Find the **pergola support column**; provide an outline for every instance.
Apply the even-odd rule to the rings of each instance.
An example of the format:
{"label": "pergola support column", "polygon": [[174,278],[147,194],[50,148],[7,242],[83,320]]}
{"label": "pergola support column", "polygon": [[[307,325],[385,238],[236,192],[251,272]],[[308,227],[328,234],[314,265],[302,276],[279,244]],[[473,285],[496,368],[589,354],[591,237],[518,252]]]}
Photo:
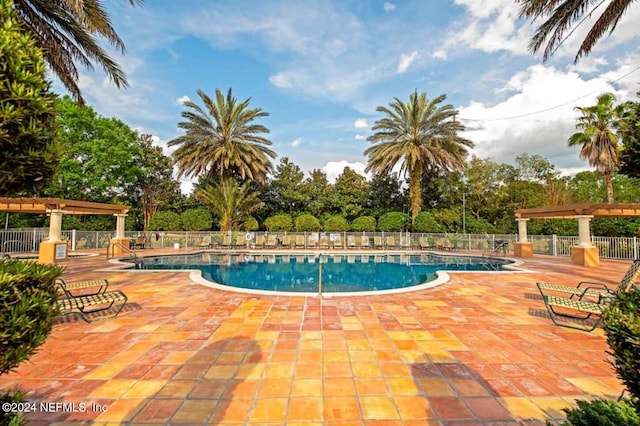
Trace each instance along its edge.
{"label": "pergola support column", "polygon": [[63,210],[54,209],[50,211],[50,216],[49,235],[47,240],[41,242],[39,248],[39,255],[38,259],[39,263],[48,264],[55,264],[57,260],[67,259],[67,243],[61,240],[61,233]]}
{"label": "pergola support column", "polygon": [[578,220],[579,230],[579,244],[571,247],[571,260],[573,264],[584,266],[599,266],[599,249],[591,244],[590,231],[590,220],[594,217],[591,215],[578,215],[574,217]]}
{"label": "pergola support column", "polygon": [[517,218],[518,224],[518,240],[514,246],[514,253],[515,257],[533,257],[533,244],[528,242],[527,237],[527,224],[528,218]]}
{"label": "pergola support column", "polygon": [[130,248],[130,243],[131,239],[125,237],[125,219],[128,214],[115,214],[116,220],[116,237],[110,240],[110,243],[113,245],[111,253],[115,256],[123,254]]}

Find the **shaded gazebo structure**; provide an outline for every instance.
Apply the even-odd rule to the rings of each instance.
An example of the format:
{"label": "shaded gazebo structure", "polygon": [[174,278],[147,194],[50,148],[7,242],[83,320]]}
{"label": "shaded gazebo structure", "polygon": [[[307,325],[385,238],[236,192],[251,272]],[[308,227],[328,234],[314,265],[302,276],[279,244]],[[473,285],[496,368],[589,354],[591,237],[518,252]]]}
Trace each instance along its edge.
{"label": "shaded gazebo structure", "polygon": [[518,240],[514,247],[514,253],[516,257],[533,257],[533,245],[527,241],[527,221],[531,219],[574,219],[578,220],[579,240],[578,245],[571,247],[571,262],[578,265],[589,266],[599,266],[599,249],[591,243],[590,226],[591,219],[596,218],[619,217],[640,217],[640,203],[599,203],[597,204],[575,204],[563,206],[557,206],[522,209],[517,210],[515,214],[518,225]]}
{"label": "shaded gazebo structure", "polygon": [[62,215],[66,214],[77,215],[116,215],[116,236],[111,241],[116,251],[120,247],[129,247],[129,240],[125,238],[125,219],[130,208],[129,206],[52,198],[0,198],[0,212],[9,212],[43,214],[50,214],[50,222],[48,239],[40,243],[39,252],[39,263],[52,264],[67,257],[67,245],[61,238]]}

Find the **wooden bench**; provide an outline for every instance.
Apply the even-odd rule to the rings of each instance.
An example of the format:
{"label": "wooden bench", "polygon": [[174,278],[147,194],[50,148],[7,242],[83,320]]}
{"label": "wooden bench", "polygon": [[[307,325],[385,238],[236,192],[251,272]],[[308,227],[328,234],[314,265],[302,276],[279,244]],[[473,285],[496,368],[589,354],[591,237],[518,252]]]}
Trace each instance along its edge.
{"label": "wooden bench", "polygon": [[[65,315],[75,313],[79,314],[86,322],[93,322],[99,320],[114,318],[118,315],[125,305],[128,299],[126,295],[119,290],[97,294],[82,296],[59,299],[55,303],[60,310],[60,314]],[[111,316],[88,316],[91,314],[107,311],[115,305],[116,310]]]}
{"label": "wooden bench", "polygon": [[[106,292],[109,284],[106,279],[92,280],[83,281],[79,282],[67,283],[62,279],[58,277],[57,282],[67,297],[71,298],[83,296],[95,295],[102,294]],[[73,294],[72,291],[78,290],[89,289],[94,288],[97,290],[90,292],[84,292],[80,294]]]}

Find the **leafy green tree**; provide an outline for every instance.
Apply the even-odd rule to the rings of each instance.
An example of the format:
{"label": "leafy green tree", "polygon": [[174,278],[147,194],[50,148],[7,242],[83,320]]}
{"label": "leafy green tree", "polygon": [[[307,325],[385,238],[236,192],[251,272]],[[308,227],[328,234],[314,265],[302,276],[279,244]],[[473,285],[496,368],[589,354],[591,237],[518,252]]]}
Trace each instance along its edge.
{"label": "leafy green tree", "polygon": [[214,100],[201,90],[196,91],[204,104],[204,108],[189,100],[184,104],[189,110],[182,113],[184,120],[177,125],[186,132],[185,134],[168,142],[169,147],[178,146],[172,155],[178,167],[178,177],[204,175],[217,179],[227,176],[236,176],[243,181],[247,179],[262,182],[266,180],[266,174],[272,171],[273,167],[271,161],[275,156],[275,152],[268,148],[273,142],[260,135],[270,132],[265,126],[253,123],[257,119],[268,116],[268,113],[259,108],[249,108],[250,98],[240,103],[232,95],[232,89],[228,90],[226,98],[220,90],[216,88]]}
{"label": "leafy green tree", "polygon": [[356,172],[349,167],[345,167],[342,174],[339,175],[334,185],[333,197],[332,201],[334,205],[334,209],[340,211],[343,216],[348,219],[352,219],[362,214],[365,206],[369,189],[369,185],[365,177]]}
{"label": "leafy green tree", "polygon": [[[529,43],[529,49],[533,52],[537,52],[546,43],[542,60],[546,61],[566,40],[565,34],[569,37],[581,23],[588,17],[592,16],[596,10],[605,3],[604,1],[596,2],[588,0],[562,1],[517,0],[521,6],[520,17],[529,18],[533,20],[544,19],[543,23],[539,26]],[[575,57],[575,63],[582,55],[588,55],[599,39],[607,32],[612,33],[620,19],[634,1],[630,0],[606,1],[607,6],[596,20],[582,42],[580,47]]]}
{"label": "leafy green tree", "polygon": [[341,232],[348,231],[350,227],[349,223],[345,217],[337,215],[328,217],[324,222],[324,227],[322,228],[326,231],[335,232]]}
{"label": "leafy green tree", "polygon": [[287,157],[283,157],[277,167],[273,177],[266,186],[266,190],[262,197],[265,203],[265,209],[270,213],[287,213],[292,215],[303,211],[307,202],[307,198],[301,189],[303,184],[304,174],[298,166],[291,162]]}
{"label": "leafy green tree", "polygon": [[421,211],[416,217],[414,223],[414,231],[422,233],[437,233],[444,232],[445,230],[444,226],[438,222],[435,216],[432,212],[428,211]]}
{"label": "leafy green tree", "polygon": [[136,132],[119,119],[102,117],[91,107],[81,107],[66,95],[55,104],[58,114],[56,119],[59,130],[58,139],[63,149],[57,174],[46,192],[49,196],[101,202],[111,202],[117,200],[130,199],[143,171],[140,167],[142,155],[142,149]]}
{"label": "leafy green tree", "polygon": [[368,160],[367,171],[389,174],[399,163],[401,175],[408,175],[410,184],[409,193],[412,223],[422,207],[421,178],[422,173],[430,169],[459,170],[463,169],[468,147],[473,147],[473,143],[457,134],[466,128],[455,119],[457,112],[450,104],[439,106],[447,97],[442,94],[429,102],[425,93],[418,95],[417,91],[410,95],[408,104],[395,97],[389,108],[379,106],[376,111],[384,113],[385,117],[376,121],[372,129],[375,133],[367,139],[375,145],[365,149]]}
{"label": "leafy green tree", "polygon": [[[178,182],[173,177],[173,169],[171,159],[163,154],[162,148],[157,146],[152,145],[152,135],[144,134],[138,136],[138,142],[141,149],[140,158],[136,166],[139,170],[137,177],[137,181],[133,184],[134,192],[134,205],[139,205],[143,213],[143,229],[148,229],[151,217],[158,211],[163,208],[169,207],[169,205],[181,196]],[[210,225],[205,229],[210,229]]]}
{"label": "leafy green tree", "polygon": [[187,210],[181,214],[181,220],[183,229],[187,231],[205,231],[211,229],[213,220],[211,214],[207,209],[201,208]]}
{"label": "leafy green tree", "polygon": [[221,231],[239,230],[241,226],[248,216],[263,206],[263,202],[259,198],[259,193],[250,189],[250,181],[238,186],[233,178],[226,177],[214,186],[210,185],[206,185],[196,190],[195,195],[196,198],[211,208],[218,220]]}
{"label": "leafy green tree", "polygon": [[317,217],[321,217],[331,213],[331,199],[333,192],[333,188],[329,183],[325,173],[318,169],[315,169],[310,172],[310,176],[304,181],[301,190],[307,200],[306,211]]}
{"label": "leafy green tree", "polygon": [[178,231],[183,230],[182,223],[182,218],[178,213],[170,211],[161,211],[154,214],[150,220],[149,229],[156,231]]}
{"label": "leafy green tree", "polygon": [[402,190],[402,184],[396,172],[389,174],[374,174],[369,184],[369,189],[365,204],[366,206],[365,211],[369,214],[378,217],[385,213],[400,209],[407,204],[407,200]]}
{"label": "leafy green tree", "polygon": [[369,216],[362,216],[353,220],[351,227],[351,231],[362,231],[371,232],[375,231],[377,223],[375,217]]}
{"label": "leafy green tree", "polygon": [[578,119],[576,127],[583,131],[573,134],[569,139],[569,146],[581,145],[580,157],[587,160],[591,166],[604,175],[607,187],[607,195],[608,203],[614,203],[613,187],[611,182],[612,174],[616,172],[619,166],[618,149],[618,136],[615,129],[619,126],[618,114],[614,108],[615,96],[610,93],[605,93],[597,97],[597,105],[588,107],[575,107],[583,114]]}
{"label": "leafy green tree", "polygon": [[383,215],[378,219],[377,226],[379,231],[388,232],[395,232],[408,230],[408,228],[411,219],[409,215],[401,212],[388,212]]}
{"label": "leafy green tree", "polygon": [[51,179],[57,165],[59,154],[55,141],[54,118],[54,97],[49,92],[49,85],[45,78],[45,66],[42,54],[28,34],[24,33],[11,0],[0,0],[0,100],[0,165],[0,195],[35,194]]}
{"label": "leafy green tree", "polygon": [[[640,103],[628,101],[624,103],[622,107],[623,115],[620,121],[619,133],[622,140],[622,149],[620,153],[620,173],[624,174],[630,177],[640,178]],[[636,94],[640,97],[640,91]]]}
{"label": "leafy green tree", "polygon": [[295,225],[296,231],[301,232],[318,231],[322,228],[320,222],[314,215],[308,214],[303,214],[299,216],[295,219]]}
{"label": "leafy green tree", "polygon": [[293,228],[293,220],[289,214],[277,214],[269,217],[264,221],[265,228],[269,231],[274,232],[290,232]]}
{"label": "leafy green tree", "polygon": [[[124,44],[111,24],[108,14],[99,1],[91,0],[14,0],[15,8],[24,30],[32,36],[38,46],[44,53],[44,57],[48,65],[75,99],[84,103],[78,83],[79,75],[76,62],[92,70],[94,61],[101,67],[117,87],[127,87],[126,75],[114,60],[108,56],[100,41],[104,40],[124,54],[125,48]],[[128,0],[132,4],[142,4],[143,0]]]}
{"label": "leafy green tree", "polygon": [[258,221],[255,217],[251,216],[247,216],[249,217],[246,217],[242,225],[242,230],[247,231],[255,231],[259,229],[259,225]]}

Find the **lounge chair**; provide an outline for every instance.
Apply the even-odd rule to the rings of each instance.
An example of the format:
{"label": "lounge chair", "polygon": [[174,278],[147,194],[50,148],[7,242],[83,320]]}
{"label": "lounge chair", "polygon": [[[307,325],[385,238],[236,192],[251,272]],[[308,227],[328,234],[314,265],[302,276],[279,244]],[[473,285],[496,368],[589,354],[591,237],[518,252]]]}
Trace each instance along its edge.
{"label": "lounge chair", "polygon": [[327,235],[328,234],[324,234],[320,236],[319,241],[319,247],[322,248],[328,249],[329,247],[329,239]]}
{"label": "lounge chair", "polygon": [[[81,318],[87,322],[93,322],[99,320],[113,318],[118,315],[126,303],[128,297],[120,290],[106,292],[109,284],[106,279],[84,281],[67,283],[59,277],[56,282],[63,292],[64,296],[56,301],[56,305],[60,308],[60,315],[66,315],[75,313],[81,316]],[[116,310],[111,316],[95,316],[90,314],[102,312],[111,309],[115,304]],[[71,293],[77,290],[85,290],[92,289],[91,291],[85,291],[79,294]]]}
{"label": "lounge chair", "polygon": [[395,237],[391,236],[387,236],[385,239],[385,247],[390,248],[397,248]]}
{"label": "lounge chair", "polygon": [[231,246],[231,238],[228,234],[223,237],[222,246],[224,248],[230,248]]}
{"label": "lounge chair", "polygon": [[380,236],[374,236],[373,239],[373,248],[378,249],[378,248],[382,248],[382,237]]}
{"label": "lounge chair", "polygon": [[246,247],[247,243],[247,241],[244,236],[245,235],[239,234],[236,237],[234,247]]}
{"label": "lounge chair", "polygon": [[146,248],[147,240],[145,236],[137,236],[133,242],[134,249],[140,248],[138,249],[144,249]]}
{"label": "lounge chair", "polygon": [[347,238],[347,247],[350,248],[356,248],[356,240],[355,236],[351,235],[348,235]]}
{"label": "lounge chair", "polygon": [[198,247],[203,248],[210,248],[212,247],[211,236],[209,235],[204,237]]}
{"label": "lounge chair", "polygon": [[[582,282],[577,285],[588,284],[582,287],[573,287],[543,283],[536,283],[543,298],[544,303],[553,323],[556,325],[586,331],[592,331],[602,322],[602,314],[607,305],[615,296],[616,292],[626,292],[633,286],[640,274],[640,259],[636,259],[622,279],[615,291],[600,283],[592,283]],[[567,317],[580,320],[587,320],[594,315],[598,315],[597,319],[591,326],[587,325],[582,326],[571,323],[558,322],[558,317]],[[569,298],[546,294],[544,290],[554,291],[569,294]]]}
{"label": "lounge chair", "polygon": [[285,235],[283,238],[283,246],[289,248],[294,248],[294,242],[292,236],[288,235]]}
{"label": "lounge chair", "polygon": [[370,246],[370,240],[368,236],[364,235],[361,238],[361,242],[360,247],[364,249],[368,249]]}
{"label": "lounge chair", "polygon": [[421,249],[430,249],[434,248],[433,244],[430,242],[429,241],[428,237],[420,237],[419,240],[419,245]]}
{"label": "lounge chair", "polygon": [[[120,312],[124,307],[128,299],[126,295],[121,290],[115,290],[98,294],[74,297],[58,299],[56,304],[60,310],[60,315],[76,314],[80,315],[82,319],[88,322],[92,322],[100,320],[108,319],[117,317]],[[115,311],[109,316],[97,316],[91,314],[105,312],[113,307]]]}
{"label": "lounge chair", "polygon": [[305,239],[304,235],[296,235],[295,242],[295,247],[298,248],[305,248]]}
{"label": "lounge chair", "polygon": [[271,234],[269,235],[268,235],[265,247],[270,248],[276,248],[278,241],[276,237],[276,235]]}
{"label": "lounge chair", "polygon": [[256,238],[255,247],[258,248],[262,248],[266,245],[265,244],[266,239],[264,235],[257,235]]}

